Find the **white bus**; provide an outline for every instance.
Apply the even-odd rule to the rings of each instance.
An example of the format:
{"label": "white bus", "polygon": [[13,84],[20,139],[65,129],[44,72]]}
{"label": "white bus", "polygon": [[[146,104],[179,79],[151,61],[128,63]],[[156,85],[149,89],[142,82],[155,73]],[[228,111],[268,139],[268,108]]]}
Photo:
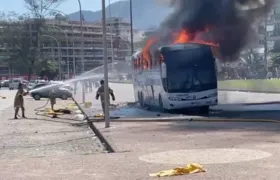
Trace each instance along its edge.
{"label": "white bus", "polygon": [[217,92],[217,81],[215,60],[210,46],[199,44],[189,43],[187,44],[175,44],[162,47],[152,52],[137,52],[132,56],[133,76],[133,81],[135,96],[135,98],[142,107],[159,107],[161,111],[194,108],[192,107],[198,108],[201,113],[209,113],[209,106],[217,105],[218,101]]}

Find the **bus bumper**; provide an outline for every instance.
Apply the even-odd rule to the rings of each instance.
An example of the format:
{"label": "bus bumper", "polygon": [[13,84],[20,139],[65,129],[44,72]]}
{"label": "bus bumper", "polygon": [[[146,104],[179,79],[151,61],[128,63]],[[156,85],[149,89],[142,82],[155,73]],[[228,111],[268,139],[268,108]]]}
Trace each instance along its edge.
{"label": "bus bumper", "polygon": [[211,97],[211,98],[199,100],[180,101],[170,101],[172,100],[166,101],[165,108],[169,110],[182,109],[195,107],[208,106],[214,106],[218,104],[218,100],[217,97]]}

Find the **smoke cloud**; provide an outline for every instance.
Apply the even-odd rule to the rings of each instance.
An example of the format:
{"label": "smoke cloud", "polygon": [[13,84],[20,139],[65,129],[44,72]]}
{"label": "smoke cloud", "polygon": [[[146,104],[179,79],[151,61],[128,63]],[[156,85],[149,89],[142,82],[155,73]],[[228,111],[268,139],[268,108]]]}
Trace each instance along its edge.
{"label": "smoke cloud", "polygon": [[235,59],[230,57],[234,57],[238,56],[240,52],[248,43],[250,38],[254,33],[252,26],[258,19],[262,18],[270,11],[273,4],[274,4],[274,0],[170,0],[169,5],[173,7],[174,11],[160,26],[161,41],[168,41],[172,33],[180,30],[185,29],[194,34],[205,31],[205,28],[212,27],[209,31],[202,33],[199,38],[204,39],[207,41],[218,43],[220,47],[220,54],[224,57],[228,57],[231,59]]}

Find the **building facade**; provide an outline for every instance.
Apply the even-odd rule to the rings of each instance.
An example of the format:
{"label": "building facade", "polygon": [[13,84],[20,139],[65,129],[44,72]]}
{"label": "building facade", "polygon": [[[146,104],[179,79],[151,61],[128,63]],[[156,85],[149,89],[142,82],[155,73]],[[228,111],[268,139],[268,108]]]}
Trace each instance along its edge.
{"label": "building facade", "polygon": [[[41,52],[45,56],[53,59],[60,63],[63,76],[64,75],[68,75],[68,70],[70,75],[76,74],[76,75],[80,74],[84,71],[89,71],[99,66],[103,65],[104,59],[104,51],[102,25],[101,23],[91,23],[83,22],[82,31],[79,21],[64,21],[52,19],[46,19],[44,27],[42,31],[42,35],[40,44],[41,48]],[[119,35],[124,32],[124,28],[127,32],[127,27],[131,25],[128,23],[116,23],[112,32],[107,29],[107,55],[109,64],[113,59],[116,61],[123,61],[131,54],[130,46],[130,42]],[[36,34],[36,26],[33,20],[29,21],[27,30],[33,38]],[[0,68],[0,76],[9,72],[6,65],[3,64]],[[5,54],[6,50],[4,46],[0,50],[0,54]]]}

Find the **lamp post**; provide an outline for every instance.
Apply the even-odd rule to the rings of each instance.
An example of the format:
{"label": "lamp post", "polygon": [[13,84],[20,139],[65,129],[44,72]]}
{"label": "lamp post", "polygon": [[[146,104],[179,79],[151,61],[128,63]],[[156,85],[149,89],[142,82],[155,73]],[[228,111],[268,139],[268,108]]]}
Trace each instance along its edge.
{"label": "lamp post", "polygon": [[61,77],[61,54],[60,50],[61,52],[60,45],[60,44],[57,39],[52,36],[46,35],[42,35],[43,37],[47,37],[52,39],[56,41],[58,49],[58,54],[59,68],[59,80],[63,79]]}
{"label": "lamp post", "polygon": [[[69,43],[69,39],[67,34],[66,37],[67,35],[67,43],[66,41],[67,45],[67,58],[68,56],[67,61],[68,61],[67,65],[68,73],[68,78],[70,78],[69,71],[70,71],[70,67],[68,66],[70,66],[69,57],[68,58],[69,54],[69,45],[68,47]],[[51,11],[51,15],[55,15],[56,13],[54,12],[57,12],[64,15],[64,17],[66,17],[68,21],[68,22],[71,21],[70,17],[68,15],[61,11],[54,9],[50,9]],[[73,64],[72,62],[73,66],[73,73],[75,77],[76,75],[76,67],[75,58],[73,58]],[[54,27],[54,23],[55,23],[54,21],[53,25]],[[63,30],[65,34],[66,34],[64,30]],[[62,30],[61,27],[60,29]],[[57,25],[56,27],[58,27]]]}
{"label": "lamp post", "polygon": [[107,50],[107,39],[106,22],[106,9],[105,0],[102,0],[102,17],[103,35],[103,44],[104,48],[103,52],[104,62],[104,90],[105,100],[104,104],[105,108],[105,112],[104,116],[105,120],[105,128],[109,128],[110,126],[109,108],[109,94],[108,77],[108,64],[107,64],[108,59]]}
{"label": "lamp post", "polygon": [[133,32],[133,20],[132,5],[132,0],[130,0],[130,22],[131,26],[130,24],[131,38],[131,57],[133,55],[134,51],[134,47]]}
{"label": "lamp post", "polygon": [[66,30],[64,30],[58,26],[52,25],[54,26],[50,26],[48,27],[53,27],[58,29],[62,31],[64,33],[66,40],[66,47],[67,45],[66,49],[67,53],[66,51],[67,55],[67,76],[69,80],[70,78],[70,70],[69,55],[69,49],[68,36],[66,32],[64,31]]}
{"label": "lamp post", "polygon": [[[81,2],[82,1],[78,0],[79,7],[80,17],[80,23],[81,39],[81,57],[82,69],[82,73],[84,73],[84,42],[83,27],[83,22],[84,18],[82,13],[82,9]],[[85,83],[82,83],[82,102],[85,103]]]}
{"label": "lamp post", "polygon": [[[268,52],[267,54],[268,49],[267,44],[267,27],[268,21],[267,23],[268,19],[268,15],[265,15],[264,22],[264,30],[265,28],[264,33],[264,64],[266,73],[268,73],[268,65],[267,56]],[[267,77],[267,74],[266,75]]]}
{"label": "lamp post", "polygon": [[109,10],[110,24],[109,22],[110,26],[111,40],[111,57],[112,55],[111,59],[112,71],[114,67],[113,65],[114,61],[114,54],[113,39],[113,24],[112,22],[113,18],[111,12],[111,5],[110,7],[111,3],[111,0],[109,0]]}
{"label": "lamp post", "polygon": [[84,44],[83,29],[83,23],[84,19],[82,11],[81,1],[79,0],[78,1],[79,7],[80,19],[80,23],[81,39],[81,55],[82,69],[82,73],[84,73]]}

